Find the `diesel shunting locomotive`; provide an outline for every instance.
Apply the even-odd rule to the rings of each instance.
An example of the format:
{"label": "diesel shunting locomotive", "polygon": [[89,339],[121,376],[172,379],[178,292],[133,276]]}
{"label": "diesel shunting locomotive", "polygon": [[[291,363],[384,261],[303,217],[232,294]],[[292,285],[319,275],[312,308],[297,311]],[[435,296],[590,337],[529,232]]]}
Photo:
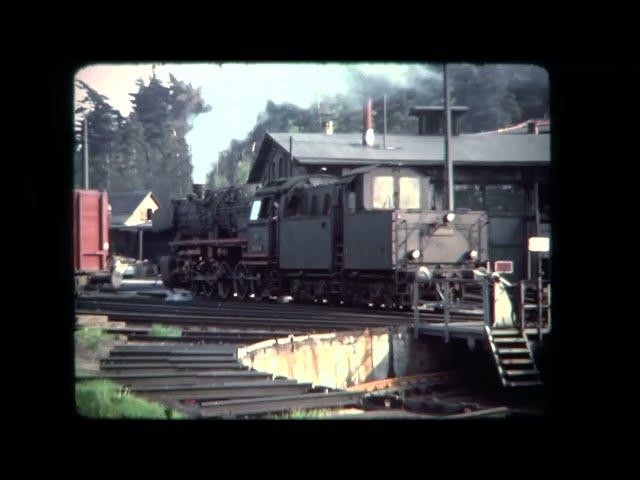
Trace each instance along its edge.
{"label": "diesel shunting locomotive", "polygon": [[152,222],[155,231],[172,230],[175,234],[170,255],[161,259],[162,280],[168,288],[186,288],[199,295],[222,299],[290,295],[297,301],[318,301],[330,303],[358,304],[362,303],[402,307],[411,305],[410,287],[419,279],[421,299],[437,297],[437,283],[429,280],[441,278],[473,278],[473,269],[485,264],[488,258],[486,213],[459,209],[455,211],[436,210],[433,180],[408,166],[374,165],[353,170],[343,176],[311,175],[279,179],[265,185],[249,184],[204,192],[199,185],[187,199],[174,200],[171,207],[157,211]]}

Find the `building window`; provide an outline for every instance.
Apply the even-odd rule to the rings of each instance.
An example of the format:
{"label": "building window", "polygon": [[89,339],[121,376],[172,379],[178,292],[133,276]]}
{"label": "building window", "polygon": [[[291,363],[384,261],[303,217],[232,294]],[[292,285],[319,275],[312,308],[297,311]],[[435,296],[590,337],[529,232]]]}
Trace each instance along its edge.
{"label": "building window", "polygon": [[481,185],[454,185],[455,199],[455,207],[467,208],[473,211],[484,211],[484,194]]}
{"label": "building window", "polygon": [[152,219],[153,211],[152,209],[147,209],[147,220],[151,220]]}
{"label": "building window", "polygon": [[399,208],[402,209],[420,209],[420,179],[416,177],[401,177],[399,184],[400,191]]}
{"label": "building window", "polygon": [[549,185],[541,184],[539,186],[539,198],[540,218],[541,222],[551,222],[551,209],[550,194],[548,186]]}
{"label": "building window", "polygon": [[394,203],[394,195],[393,176],[378,176],[374,177],[373,188],[373,208],[386,209],[391,209],[395,208]]}
{"label": "building window", "polygon": [[524,189],[518,185],[507,184],[505,185],[487,185],[485,191],[486,209],[490,215],[498,215],[502,214],[513,215],[521,215],[525,213],[525,200]]}

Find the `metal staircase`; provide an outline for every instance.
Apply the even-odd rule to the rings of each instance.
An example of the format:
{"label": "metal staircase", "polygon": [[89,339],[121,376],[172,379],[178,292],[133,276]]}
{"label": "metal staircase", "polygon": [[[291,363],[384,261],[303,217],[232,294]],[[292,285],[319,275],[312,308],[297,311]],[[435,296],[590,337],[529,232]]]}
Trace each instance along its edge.
{"label": "metal staircase", "polygon": [[492,328],[485,325],[485,329],[491,347],[501,381],[503,387],[518,387],[542,385],[540,374],[536,366],[530,344],[525,333],[515,328]]}

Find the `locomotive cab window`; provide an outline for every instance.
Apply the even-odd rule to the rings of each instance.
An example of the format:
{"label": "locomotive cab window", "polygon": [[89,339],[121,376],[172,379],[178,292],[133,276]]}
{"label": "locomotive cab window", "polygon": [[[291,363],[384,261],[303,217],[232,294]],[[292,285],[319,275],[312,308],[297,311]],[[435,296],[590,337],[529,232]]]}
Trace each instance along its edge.
{"label": "locomotive cab window", "polygon": [[303,208],[301,195],[297,194],[288,199],[286,206],[285,213],[285,217],[289,217],[301,215],[303,214]]}
{"label": "locomotive cab window", "polygon": [[347,208],[350,213],[354,213],[356,209],[356,193],[353,191],[349,191],[347,194]]}
{"label": "locomotive cab window", "polygon": [[331,195],[327,192],[324,196],[323,215],[328,215],[330,214],[331,206]]}
{"label": "locomotive cab window", "polygon": [[271,198],[263,198],[262,202],[258,216],[259,219],[267,219],[269,216],[269,212],[271,204],[272,203]]}
{"label": "locomotive cab window", "polygon": [[420,180],[418,177],[401,177],[399,183],[400,194],[399,197],[399,209],[421,209]]}
{"label": "locomotive cab window", "polygon": [[259,213],[261,209],[261,200],[254,200],[251,210],[250,217],[250,221],[253,221],[258,219],[259,217]]}
{"label": "locomotive cab window", "polygon": [[311,216],[315,216],[319,214],[318,206],[318,202],[317,195],[314,194],[311,198],[311,203],[309,215]]}
{"label": "locomotive cab window", "polygon": [[394,193],[393,176],[375,176],[373,183],[373,208],[382,209],[391,209],[395,208],[394,203]]}

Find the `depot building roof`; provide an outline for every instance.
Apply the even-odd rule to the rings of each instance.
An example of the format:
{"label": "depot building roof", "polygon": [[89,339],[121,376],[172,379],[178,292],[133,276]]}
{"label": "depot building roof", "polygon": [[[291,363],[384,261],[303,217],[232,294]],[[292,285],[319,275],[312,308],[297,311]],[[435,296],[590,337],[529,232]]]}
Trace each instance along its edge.
{"label": "depot building roof", "polygon": [[[288,152],[291,138],[294,161],[304,165],[362,165],[382,163],[404,164],[410,166],[438,165],[444,163],[444,137],[434,135],[386,135],[385,148],[383,148],[383,135],[376,133],[374,145],[370,147],[362,144],[362,137],[360,133],[339,134],[328,135],[323,133],[273,133],[267,132],[249,177],[249,182],[260,180],[271,146],[276,145]],[[451,137],[451,151],[454,163],[458,165],[489,166],[523,166],[546,165],[550,163],[550,135],[506,135],[495,133],[488,134],[464,134]]]}

